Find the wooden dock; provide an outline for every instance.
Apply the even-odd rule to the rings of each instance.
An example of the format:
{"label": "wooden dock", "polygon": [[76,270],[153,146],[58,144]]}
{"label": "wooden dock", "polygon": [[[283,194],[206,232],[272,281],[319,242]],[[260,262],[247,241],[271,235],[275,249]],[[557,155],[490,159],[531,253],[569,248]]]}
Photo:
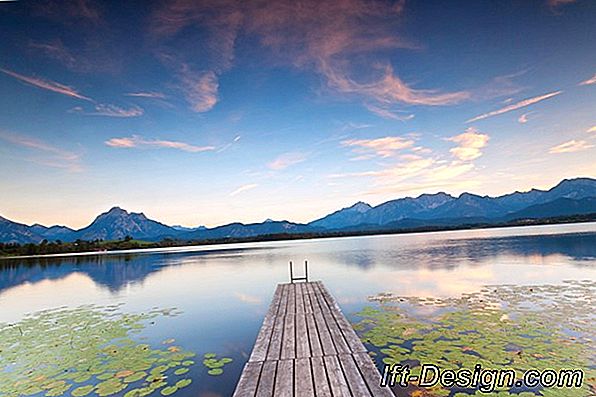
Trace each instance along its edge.
{"label": "wooden dock", "polygon": [[363,397],[368,396],[395,397],[389,388],[379,386],[381,377],[364,346],[343,314],[335,300],[320,281],[278,285],[249,359],[245,366],[233,397],[279,396],[320,397]]}

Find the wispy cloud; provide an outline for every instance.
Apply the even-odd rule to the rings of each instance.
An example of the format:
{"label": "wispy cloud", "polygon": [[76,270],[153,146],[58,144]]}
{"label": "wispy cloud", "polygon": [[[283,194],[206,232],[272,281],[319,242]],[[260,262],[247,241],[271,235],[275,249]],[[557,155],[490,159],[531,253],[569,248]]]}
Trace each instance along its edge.
{"label": "wispy cloud", "polygon": [[199,72],[192,71],[188,65],[183,65],[180,75],[181,83],[181,88],[184,93],[186,99],[191,106],[192,110],[196,112],[206,112],[212,109],[218,103],[218,90],[219,86],[218,77],[213,71]]}
{"label": "wispy cloud", "polygon": [[75,88],[56,82],[50,80],[46,80],[41,78],[23,75],[6,69],[0,68],[0,72],[2,72],[16,79],[33,86],[38,88],[47,90],[64,95],[75,98],[89,101],[93,101],[91,99],[79,93]]}
{"label": "wispy cloud", "polygon": [[77,113],[90,116],[99,116],[116,117],[123,118],[134,117],[138,117],[144,114],[144,110],[137,106],[133,106],[129,108],[123,108],[115,105],[107,104],[98,104],[94,106],[94,111],[85,111],[84,107],[78,106],[73,108],[68,111],[71,113]]}
{"label": "wispy cloud", "polygon": [[402,121],[412,120],[415,116],[414,114],[399,114],[388,109],[383,107],[370,104],[365,104],[366,108],[373,113],[383,118]]}
{"label": "wispy cloud", "polygon": [[591,133],[596,133],[596,126],[593,126],[588,129],[587,130],[586,132]]}
{"label": "wispy cloud", "polygon": [[592,77],[579,83],[579,85],[591,85],[596,84],[596,75],[595,73]]}
{"label": "wispy cloud", "polygon": [[60,148],[39,139],[20,134],[16,134],[0,130],[0,139],[15,145],[36,151],[40,155],[33,158],[32,161],[44,165],[56,168],[62,168],[74,172],[82,171],[81,158],[79,154],[66,150]]}
{"label": "wispy cloud", "polygon": [[158,92],[133,92],[124,94],[126,96],[133,97],[150,98],[163,99],[165,98],[165,94]]}
{"label": "wispy cloud", "polygon": [[345,140],[341,142],[342,146],[355,148],[356,153],[373,153],[377,156],[384,158],[394,156],[399,151],[413,147],[415,143],[415,140],[394,136],[389,136],[375,139],[355,139]]}
{"label": "wispy cloud", "polygon": [[576,152],[586,150],[595,146],[584,140],[571,140],[558,145],[553,147],[549,149],[549,153],[553,154],[566,153]]}
{"label": "wispy cloud", "polygon": [[558,95],[562,93],[562,91],[557,91],[549,93],[543,95],[525,99],[521,101],[507,106],[500,109],[483,114],[475,117],[466,121],[468,123],[473,122],[484,119],[494,116],[499,115],[515,110],[529,106]]}
{"label": "wispy cloud", "polygon": [[524,124],[528,122],[528,115],[531,113],[524,113],[518,118],[518,122],[522,124]]}
{"label": "wispy cloud", "polygon": [[111,147],[120,148],[142,148],[146,147],[153,148],[167,148],[176,149],[188,152],[196,153],[215,150],[215,147],[211,146],[199,146],[179,141],[175,141],[155,139],[149,139],[136,135],[129,137],[112,138],[104,142],[105,144]]}
{"label": "wispy cloud", "polygon": [[307,156],[305,154],[297,152],[289,152],[283,154],[279,156],[271,162],[267,164],[268,168],[276,171],[285,169],[291,166],[302,162],[306,160]]}
{"label": "wispy cloud", "polygon": [[457,147],[450,149],[451,154],[461,161],[470,161],[476,159],[482,155],[481,149],[485,147],[490,139],[487,134],[483,134],[473,127],[468,127],[464,133],[448,138],[449,141],[457,143]]}
{"label": "wispy cloud", "polygon": [[239,187],[230,193],[229,196],[232,197],[237,195],[243,192],[254,189],[254,188],[258,187],[258,184],[246,184]]}

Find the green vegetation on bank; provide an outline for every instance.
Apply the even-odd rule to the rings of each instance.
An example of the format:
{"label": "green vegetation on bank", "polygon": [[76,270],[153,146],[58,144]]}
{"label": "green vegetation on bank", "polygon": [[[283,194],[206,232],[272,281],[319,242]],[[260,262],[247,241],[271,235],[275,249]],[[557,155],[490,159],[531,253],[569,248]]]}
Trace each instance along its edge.
{"label": "green vegetation on bank", "polygon": [[167,239],[157,242],[151,242],[134,239],[128,236],[121,240],[113,240],[109,241],[99,240],[88,241],[78,240],[73,242],[51,241],[45,240],[38,244],[0,243],[0,257],[46,255],[91,252],[99,252],[153,248],[162,248],[201,245],[224,244],[271,241],[343,237],[389,234],[398,234],[490,228],[542,225],[590,222],[596,221],[596,213],[591,214],[539,219],[523,219],[500,223],[484,223],[464,224],[453,226],[429,226],[409,228],[387,229],[380,227],[367,230],[350,230],[304,233],[289,233],[273,234],[245,237],[231,237],[214,239],[194,240],[181,240]]}

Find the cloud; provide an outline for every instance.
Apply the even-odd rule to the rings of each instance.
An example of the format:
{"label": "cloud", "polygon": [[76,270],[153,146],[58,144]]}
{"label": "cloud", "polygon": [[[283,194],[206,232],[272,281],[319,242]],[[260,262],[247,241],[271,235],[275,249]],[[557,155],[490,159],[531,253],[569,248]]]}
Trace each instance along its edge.
{"label": "cloud", "polygon": [[50,58],[56,60],[71,70],[81,70],[81,59],[76,59],[72,52],[66,48],[60,39],[56,39],[49,42],[32,42],[28,45],[34,49],[40,51]]}
{"label": "cloud", "polygon": [[369,104],[365,104],[366,108],[373,113],[383,118],[402,121],[412,120],[416,116],[413,114],[401,115],[391,111],[391,110],[382,107]]}
{"label": "cloud", "polygon": [[549,7],[553,8],[557,8],[564,5],[569,4],[576,2],[576,0],[547,0],[547,3]]}
{"label": "cloud", "polygon": [[[205,45],[197,49],[201,56],[201,63],[206,64],[203,70],[209,70],[219,75],[230,68],[234,59],[235,43],[240,32],[257,38],[273,59],[265,61],[272,65],[289,64],[298,68],[313,70],[321,76],[329,89],[338,93],[358,96],[367,101],[375,101],[379,104],[446,105],[461,102],[471,95],[464,91],[444,92],[434,89],[421,89],[412,87],[394,73],[393,67],[388,61],[387,50],[398,48],[418,48],[418,46],[403,38],[399,30],[404,1],[364,0],[353,0],[320,2],[316,0],[295,1],[291,0],[240,2],[232,0],[223,0],[216,2],[198,2],[190,0],[172,0],[164,3],[153,15],[152,30],[155,37],[167,44],[172,42],[167,40],[177,35],[184,35],[186,43],[193,41],[188,38],[201,32],[206,36]],[[188,47],[178,51],[187,55],[193,49]]]}
{"label": "cloud", "polygon": [[47,90],[64,95],[75,98],[89,101],[93,101],[91,99],[81,94],[75,89],[72,87],[56,82],[35,77],[28,76],[22,75],[12,71],[6,69],[0,68],[0,72],[2,72],[16,79],[26,83],[35,87]]}
{"label": "cloud", "polygon": [[133,92],[129,93],[126,93],[123,95],[131,97],[152,98],[163,99],[165,98],[165,94],[158,92]]}
{"label": "cloud", "polygon": [[464,133],[455,136],[447,139],[458,144],[457,147],[450,149],[451,154],[461,161],[470,161],[476,159],[482,155],[481,149],[485,147],[490,139],[487,134],[483,134],[473,127],[468,127]]}
{"label": "cloud", "polygon": [[380,157],[385,158],[393,156],[399,151],[411,148],[416,144],[414,140],[404,138],[395,136],[388,136],[383,138],[371,139],[355,139],[345,140],[341,142],[342,146],[347,147],[353,147],[359,153],[369,153],[371,152]]}
{"label": "cloud", "polygon": [[596,131],[596,126],[593,126],[589,128],[586,132],[591,133],[595,133]]}
{"label": "cloud", "polygon": [[591,85],[596,84],[596,75],[595,73],[592,77],[579,83],[579,85]]}
{"label": "cloud", "polygon": [[147,139],[137,135],[129,137],[112,138],[104,142],[105,144],[111,147],[120,148],[140,148],[144,147],[159,148],[171,148],[194,153],[215,150],[215,147],[211,146],[197,146],[185,142],[154,139]]}
{"label": "cloud", "polygon": [[549,93],[543,95],[530,98],[526,99],[516,103],[491,112],[480,115],[466,121],[466,123],[474,122],[480,120],[490,117],[502,114],[515,110],[526,107],[558,95],[562,93],[562,91],[557,91]]}
{"label": "cloud", "polygon": [[217,76],[213,71],[201,72],[193,72],[188,65],[183,65],[180,73],[181,87],[187,101],[191,106],[192,110],[196,112],[206,112],[212,109],[218,103],[218,91],[219,85]]}
{"label": "cloud", "polygon": [[285,169],[293,165],[297,164],[306,160],[306,155],[296,152],[289,152],[283,154],[279,156],[271,162],[267,164],[268,168],[276,171]]}
{"label": "cloud", "polygon": [[73,108],[68,111],[71,113],[79,113],[85,115],[96,116],[119,117],[121,118],[136,117],[140,116],[144,114],[144,110],[138,106],[134,106],[130,108],[123,108],[115,105],[105,104],[98,104],[94,106],[94,111],[89,112],[85,111],[83,107],[78,106]]}
{"label": "cloud", "polygon": [[258,184],[247,184],[239,187],[230,193],[229,196],[232,197],[237,195],[241,193],[255,188],[258,187]]}
{"label": "cloud", "polygon": [[566,142],[559,145],[553,147],[549,149],[549,154],[569,153],[581,151],[594,147],[595,146],[584,140],[571,140]]}
{"label": "cloud", "polygon": [[56,168],[62,168],[74,172],[78,172],[82,171],[81,160],[81,156],[76,153],[59,148],[39,139],[23,135],[6,132],[0,130],[0,139],[15,145],[30,149],[42,154],[42,157],[36,157],[31,161],[44,165]]}
{"label": "cloud", "polygon": [[528,122],[528,115],[531,113],[524,113],[518,118],[518,122],[522,124],[524,124]]}

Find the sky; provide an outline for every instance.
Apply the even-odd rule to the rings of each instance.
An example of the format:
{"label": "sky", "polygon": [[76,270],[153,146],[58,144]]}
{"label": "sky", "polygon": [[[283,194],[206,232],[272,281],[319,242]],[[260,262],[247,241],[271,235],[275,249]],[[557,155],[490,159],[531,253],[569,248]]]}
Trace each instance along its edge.
{"label": "sky", "polygon": [[565,178],[596,175],[596,4],[591,0],[484,1],[287,0],[149,1],[108,2],[89,0],[51,1],[3,0],[0,9],[0,216],[23,223],[60,224],[78,228],[89,224],[96,215],[116,205],[168,224],[215,226],[235,221],[249,223],[270,219],[308,222],[361,200],[374,206],[390,199],[442,191],[457,195],[465,191],[492,196],[534,188],[549,188]]}

